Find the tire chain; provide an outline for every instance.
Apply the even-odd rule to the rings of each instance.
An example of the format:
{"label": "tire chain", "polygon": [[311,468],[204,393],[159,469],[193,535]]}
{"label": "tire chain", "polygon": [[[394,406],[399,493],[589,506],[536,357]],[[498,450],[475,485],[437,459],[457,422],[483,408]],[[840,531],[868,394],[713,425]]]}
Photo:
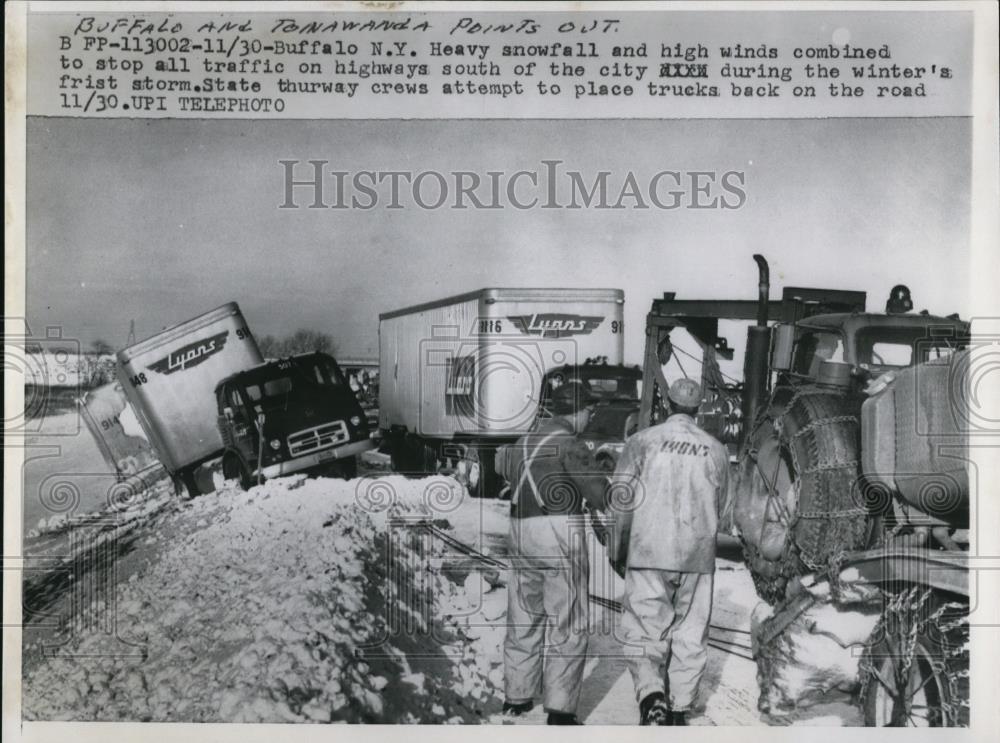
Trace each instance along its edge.
{"label": "tire chain", "polygon": [[[855,542],[849,538],[852,532],[862,530],[864,526],[864,517],[858,524],[858,516],[867,517],[866,509],[855,507],[847,509],[796,511],[795,519],[796,523],[800,518],[838,520],[838,525],[831,524],[823,541],[836,543]],[[797,483],[800,489],[803,476],[815,471],[827,471],[851,468],[851,474],[856,477],[857,459],[842,463],[820,458],[816,448],[818,439],[814,434],[806,443],[813,455],[813,460],[819,462],[816,468],[801,468],[795,447],[789,446]],[[859,425],[858,417],[849,415],[840,415],[812,420],[792,436],[793,441],[826,427],[849,422],[854,425]],[[798,558],[811,570],[820,570],[828,566],[830,562],[838,553],[823,555],[826,550],[821,550],[818,557],[815,550],[807,551],[802,545],[798,545]],[[799,398],[814,396],[830,396],[828,392],[812,389],[799,389],[791,397],[785,409],[786,413],[792,410]],[[795,541],[795,536],[793,531],[789,542]],[[837,552],[842,552],[843,548],[839,547]]]}
{"label": "tire chain", "polygon": [[[793,529],[799,519],[827,519],[841,522],[840,528],[831,528],[824,542],[833,539],[842,543],[857,541],[849,538],[852,532],[863,531],[869,513],[862,505],[849,508],[797,511],[788,518],[783,518],[790,532],[786,540],[782,556],[778,561],[765,561],[778,564],[778,572],[769,578],[754,572],[753,577],[758,594],[768,600],[780,601],[784,594],[784,584],[796,575],[797,565],[816,572],[824,569],[831,581],[835,581],[840,569],[834,567],[843,561],[845,551],[841,545],[837,551],[827,556],[815,558],[797,543]],[[748,438],[769,421],[779,439],[786,439],[783,419],[801,398],[818,396],[831,397],[829,392],[810,387],[797,387],[783,407],[783,413],[775,417],[763,411],[753,423]],[[858,461],[839,462],[820,458],[814,449],[813,458],[819,462],[818,466],[804,470],[800,466],[795,447],[788,446],[795,474],[796,494],[800,493],[802,476],[841,469],[850,469],[851,476],[856,477]],[[860,425],[856,415],[837,415],[811,421],[790,437],[793,442],[826,426],[842,424]],[[747,452],[768,492],[767,510],[773,509],[782,516],[788,513],[766,474],[760,467],[755,448]],[[758,563],[764,559],[756,547],[741,539],[748,561]],[[811,442],[806,443],[814,448],[817,440],[814,435]]]}
{"label": "tire chain", "polygon": [[[968,605],[961,602],[951,601],[943,603],[930,616],[922,617],[923,608],[933,593],[932,589],[915,586],[895,594],[884,591],[885,603],[882,616],[874,629],[872,637],[885,633],[891,616],[896,614],[895,621],[898,626],[905,622],[909,623],[902,655],[902,672],[908,671],[915,658],[915,650],[919,633],[928,626],[935,626],[938,632],[942,655],[945,659],[962,657],[968,654],[968,641],[951,645],[946,638],[948,633],[968,625]],[[960,671],[948,672],[946,660],[931,659],[932,671],[944,676],[948,685],[948,697],[952,700],[958,700],[957,704],[942,700],[936,711],[944,725],[959,725],[961,709],[969,707],[969,699],[959,689],[959,681],[970,676],[967,666]],[[870,648],[864,653],[859,664],[860,685],[859,698],[864,699],[870,685],[877,676]],[[941,618],[948,610],[959,610],[958,618],[948,623],[941,623]]]}

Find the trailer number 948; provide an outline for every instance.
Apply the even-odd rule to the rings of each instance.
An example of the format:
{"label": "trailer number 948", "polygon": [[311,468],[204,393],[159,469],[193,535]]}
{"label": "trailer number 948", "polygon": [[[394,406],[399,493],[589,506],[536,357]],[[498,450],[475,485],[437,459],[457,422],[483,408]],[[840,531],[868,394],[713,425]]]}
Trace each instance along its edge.
{"label": "trailer number 948", "polygon": [[139,374],[132,376],[130,380],[133,386],[136,387],[140,386],[148,381],[145,373],[139,373]]}

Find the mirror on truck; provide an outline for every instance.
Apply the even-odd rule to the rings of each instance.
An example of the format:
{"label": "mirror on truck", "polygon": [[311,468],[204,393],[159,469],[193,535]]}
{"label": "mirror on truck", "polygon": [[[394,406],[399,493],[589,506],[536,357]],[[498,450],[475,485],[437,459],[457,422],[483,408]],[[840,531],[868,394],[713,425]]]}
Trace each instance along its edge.
{"label": "mirror on truck", "polygon": [[787,371],[791,368],[794,340],[795,326],[790,324],[774,326],[773,330],[770,365],[773,371]]}

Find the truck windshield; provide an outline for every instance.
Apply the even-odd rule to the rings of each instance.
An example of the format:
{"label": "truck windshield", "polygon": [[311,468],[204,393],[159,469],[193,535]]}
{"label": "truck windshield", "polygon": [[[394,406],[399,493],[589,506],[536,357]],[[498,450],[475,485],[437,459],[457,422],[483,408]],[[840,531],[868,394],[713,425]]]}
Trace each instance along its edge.
{"label": "truck windshield", "polygon": [[807,330],[800,335],[796,343],[793,367],[793,372],[811,377],[817,376],[821,361],[851,362],[866,370],[901,368],[932,359],[944,357],[963,347],[963,343],[952,337],[932,337],[925,327],[868,326],[857,330],[854,335],[854,359],[846,357],[844,336],[835,331]]}
{"label": "truck windshield", "polygon": [[806,330],[799,337],[796,343],[792,372],[815,378],[818,374],[820,364],[824,361],[845,362],[843,335],[837,332],[833,331]]}
{"label": "truck windshield", "polygon": [[294,391],[324,387],[343,386],[344,380],[338,368],[325,360],[321,359],[305,362],[283,361],[276,364],[277,369],[285,372],[283,375],[247,384],[246,391],[249,398],[255,403],[265,399],[286,396]]}
{"label": "truck windshield", "polygon": [[931,337],[928,328],[920,327],[901,328],[897,327],[867,327],[856,331],[855,340],[858,365],[864,368],[901,368],[932,359],[946,357],[959,348],[961,344],[955,338],[943,337]]}
{"label": "truck windshield", "polygon": [[606,399],[619,398],[638,399],[638,380],[631,378],[610,377],[604,378],[595,377],[583,380],[592,396],[596,399]]}
{"label": "truck windshield", "polygon": [[544,381],[542,393],[542,407],[546,408],[554,390],[569,382],[580,382],[586,387],[587,397],[590,402],[595,402],[603,400],[620,400],[624,399],[637,401],[640,397],[641,387],[641,380],[635,375],[615,375],[614,371],[609,369],[606,377],[592,372],[584,373],[574,371],[566,372],[560,371],[549,374]]}

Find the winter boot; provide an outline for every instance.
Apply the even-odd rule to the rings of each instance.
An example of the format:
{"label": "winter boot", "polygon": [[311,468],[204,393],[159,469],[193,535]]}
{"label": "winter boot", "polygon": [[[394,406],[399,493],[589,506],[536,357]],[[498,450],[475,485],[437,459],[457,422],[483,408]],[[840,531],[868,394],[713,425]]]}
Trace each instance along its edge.
{"label": "winter boot", "polygon": [[549,712],[546,725],[578,725],[582,724],[576,718],[575,714],[562,712]]}
{"label": "winter boot", "polygon": [[671,720],[670,724],[674,726],[687,726],[688,724],[685,711],[671,711],[670,716],[671,716]]}
{"label": "winter boot", "polygon": [[534,705],[533,701],[530,700],[525,702],[512,702],[504,701],[502,709],[502,715],[510,717],[518,717],[530,711]]}
{"label": "winter boot", "polygon": [[667,704],[663,693],[655,692],[646,696],[640,703],[640,725],[649,726],[663,726],[671,724],[671,713]]}

